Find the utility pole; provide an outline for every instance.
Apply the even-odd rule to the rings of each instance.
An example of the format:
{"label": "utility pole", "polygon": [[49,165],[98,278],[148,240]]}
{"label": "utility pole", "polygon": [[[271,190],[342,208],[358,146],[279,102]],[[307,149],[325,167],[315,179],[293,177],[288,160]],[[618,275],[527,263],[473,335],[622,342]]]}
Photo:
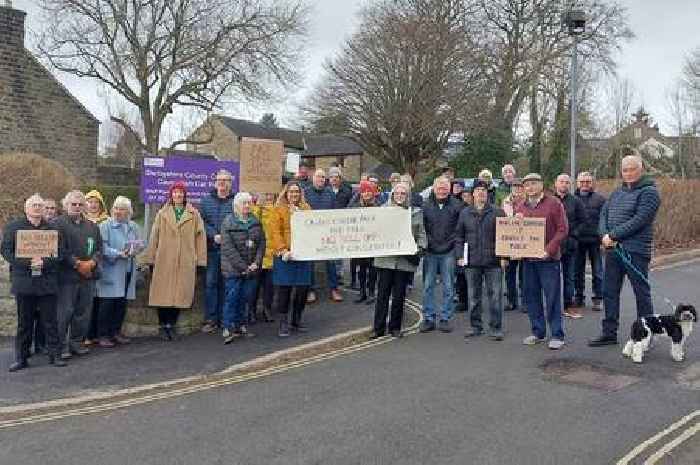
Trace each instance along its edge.
{"label": "utility pole", "polygon": [[568,34],[573,37],[573,42],[571,62],[570,91],[570,159],[571,192],[574,192],[576,188],[575,180],[577,175],[576,170],[576,141],[577,131],[576,126],[577,106],[576,102],[577,92],[577,53],[579,36],[585,32],[586,17],[585,12],[577,10],[571,10],[566,12],[563,20],[564,25],[568,28]]}

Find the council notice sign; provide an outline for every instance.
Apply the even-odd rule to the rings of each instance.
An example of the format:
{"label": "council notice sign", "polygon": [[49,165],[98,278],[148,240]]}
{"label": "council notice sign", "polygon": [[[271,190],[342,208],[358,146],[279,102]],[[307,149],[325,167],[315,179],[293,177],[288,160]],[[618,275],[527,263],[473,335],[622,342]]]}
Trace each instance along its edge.
{"label": "council notice sign", "polygon": [[140,191],[141,198],[144,203],[162,203],[167,200],[170,186],[177,181],[182,181],[186,184],[188,201],[198,204],[204,196],[208,195],[215,187],[215,179],[217,171],[225,169],[232,173],[233,179],[232,191],[237,193],[239,182],[239,163],[235,161],[221,161],[201,158],[169,157],[144,157],[143,162]]}
{"label": "council notice sign", "polygon": [[418,250],[412,234],[410,210],[397,207],[382,207],[377,208],[302,211],[294,212],[291,221],[291,250],[293,259],[302,261],[406,255],[414,255]]}

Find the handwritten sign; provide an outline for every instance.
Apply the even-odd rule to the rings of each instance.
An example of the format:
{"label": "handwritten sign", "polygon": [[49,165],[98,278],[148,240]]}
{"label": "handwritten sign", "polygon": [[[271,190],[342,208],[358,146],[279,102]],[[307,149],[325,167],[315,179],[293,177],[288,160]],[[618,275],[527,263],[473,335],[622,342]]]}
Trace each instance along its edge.
{"label": "handwritten sign", "polygon": [[539,258],[543,256],[545,249],[545,218],[525,218],[505,217],[503,218],[497,218],[496,229],[496,255],[505,257],[516,258]]}
{"label": "handwritten sign", "polygon": [[397,207],[378,207],[374,208],[303,211],[293,213],[291,221],[291,246],[294,259],[303,261],[405,255],[414,255],[418,250],[412,234],[410,210]]}
{"label": "handwritten sign", "polygon": [[16,237],[15,258],[31,258],[38,257],[45,258],[58,256],[58,232],[54,230],[17,230]]}
{"label": "handwritten sign", "polygon": [[242,138],[240,152],[240,191],[263,193],[276,193],[281,190],[283,163],[285,159],[284,146],[283,141]]}

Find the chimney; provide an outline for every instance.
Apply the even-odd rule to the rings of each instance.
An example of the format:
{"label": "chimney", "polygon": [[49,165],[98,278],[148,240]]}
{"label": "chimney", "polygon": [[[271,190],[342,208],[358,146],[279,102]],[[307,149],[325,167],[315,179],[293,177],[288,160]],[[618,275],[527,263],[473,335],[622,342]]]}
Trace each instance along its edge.
{"label": "chimney", "polygon": [[0,6],[0,46],[19,47],[24,48],[25,26],[24,24],[26,13],[22,11],[12,8],[12,4],[11,0],[4,0],[4,4]]}

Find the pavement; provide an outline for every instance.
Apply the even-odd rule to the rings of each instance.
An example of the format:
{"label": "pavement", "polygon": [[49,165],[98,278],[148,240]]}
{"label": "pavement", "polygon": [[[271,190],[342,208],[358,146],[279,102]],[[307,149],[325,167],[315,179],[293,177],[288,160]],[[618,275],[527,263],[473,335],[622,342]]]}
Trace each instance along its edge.
{"label": "pavement", "polygon": [[277,337],[278,322],[257,324],[248,328],[256,337],[235,340],[231,345],[224,345],[221,334],[197,334],[179,337],[173,342],[165,342],[158,338],[134,338],[132,344],[111,349],[94,348],[87,356],[73,358],[65,368],[56,368],[49,365],[45,356],[34,356],[29,360],[30,368],[16,373],[9,373],[7,369],[14,359],[13,341],[8,337],[0,347],[0,407],[61,398],[94,394],[186,377],[216,373],[229,367],[268,354],[326,338],[345,332],[367,327],[371,322],[374,307],[353,304],[354,293],[347,292],[345,301],[341,303],[324,301],[308,306],[304,314],[304,320],[310,331],[303,334],[297,333],[288,338]]}
{"label": "pavement", "polygon": [[[688,341],[686,362],[672,362],[667,340],[659,340],[640,366],[620,356],[620,347],[589,348],[585,342],[599,333],[601,314],[586,310],[582,320],[566,320],[567,346],[561,351],[552,351],[543,346],[525,347],[520,342],[529,332],[529,322],[523,313],[506,313],[506,338],[502,343],[480,338],[465,343],[463,314],[456,317],[456,332],[411,335],[355,352],[232,384],[224,384],[179,396],[150,401],[135,407],[82,411],[1,429],[0,464],[34,463],[169,464],[515,464],[519,465],[580,464],[640,464],[684,435],[690,437],[654,463],[689,465],[700,463],[700,440],[691,434],[700,419],[700,413],[648,444],[647,440],[700,408],[700,326]],[[700,260],[652,272],[657,312],[667,312],[662,296],[699,305]],[[634,299],[628,285],[623,292],[623,319],[619,340],[623,343],[634,316]],[[172,368],[189,364],[184,350],[160,361]],[[214,337],[201,335],[201,345],[233,355]],[[371,312],[348,303],[346,313],[354,311],[367,323]],[[0,390],[4,399],[9,375],[0,372]],[[88,370],[75,370],[73,377],[87,377]],[[202,350],[212,360],[220,355]],[[50,368],[43,377],[58,371]]]}

